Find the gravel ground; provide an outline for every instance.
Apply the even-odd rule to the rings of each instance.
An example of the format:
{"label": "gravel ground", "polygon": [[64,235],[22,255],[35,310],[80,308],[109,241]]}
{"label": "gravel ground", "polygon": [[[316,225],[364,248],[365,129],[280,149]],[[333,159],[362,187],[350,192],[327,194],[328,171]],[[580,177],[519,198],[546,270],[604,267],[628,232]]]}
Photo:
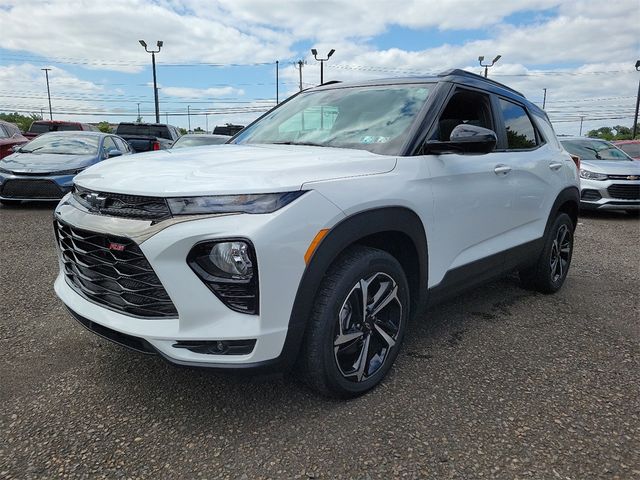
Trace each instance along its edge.
{"label": "gravel ground", "polygon": [[553,297],[520,290],[515,277],[499,280],[434,309],[410,326],[405,345],[388,379],[376,390],[356,400],[343,402],[324,400],[287,378],[235,378],[171,367],[156,358],[138,355],[90,335],[70,319],[51,289],[57,268],[52,236],[52,206],[30,205],[0,209],[0,478],[444,478],[623,479],[640,478],[640,221],[626,215],[591,215],[580,218],[573,265],[564,289]]}

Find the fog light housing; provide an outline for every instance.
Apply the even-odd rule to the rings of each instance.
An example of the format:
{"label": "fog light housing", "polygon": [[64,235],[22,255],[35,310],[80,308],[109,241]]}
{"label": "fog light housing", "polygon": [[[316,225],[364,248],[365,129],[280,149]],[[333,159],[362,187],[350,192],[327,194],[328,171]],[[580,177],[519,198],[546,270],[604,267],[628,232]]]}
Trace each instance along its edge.
{"label": "fog light housing", "polygon": [[209,289],[229,308],[235,311],[248,314],[258,314],[258,307],[259,303],[257,265],[255,250],[250,242],[245,239],[226,239],[222,240],[202,242],[194,246],[187,257],[187,262],[190,267]]}

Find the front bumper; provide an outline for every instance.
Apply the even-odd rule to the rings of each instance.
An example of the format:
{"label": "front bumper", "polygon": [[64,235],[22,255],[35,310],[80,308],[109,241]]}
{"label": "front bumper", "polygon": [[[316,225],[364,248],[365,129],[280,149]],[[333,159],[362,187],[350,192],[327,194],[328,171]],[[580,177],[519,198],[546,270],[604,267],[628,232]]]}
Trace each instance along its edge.
{"label": "front bumper", "polygon": [[0,200],[31,201],[58,201],[72,189],[73,183],[74,175],[49,176],[45,175],[27,175],[0,173]]}
{"label": "front bumper", "polygon": [[580,208],[586,210],[640,210],[640,195],[628,194],[629,191],[640,188],[640,180],[606,180],[602,181],[585,179],[581,178],[580,183],[581,195]]}
{"label": "front bumper", "polygon": [[[292,331],[289,324],[297,289],[305,269],[304,253],[319,230],[330,227],[343,217],[342,212],[320,195],[311,191],[279,211],[265,215],[227,215],[205,218],[186,219],[177,223],[171,220],[154,224],[144,221],[101,216],[82,211],[64,200],[56,208],[56,217],[66,223],[81,229],[130,238],[136,242],[153,268],[178,312],[175,318],[139,318],[120,313],[85,298],[70,286],[62,269],[55,283],[55,292],[78,320],[86,326],[88,322],[104,328],[89,328],[94,332],[119,343],[116,338],[118,333],[149,347],[147,354],[157,352],[170,362],[180,365],[243,369],[275,364],[290,356],[285,347],[288,338],[302,332]],[[259,316],[235,312],[223,304],[196,275],[187,264],[186,259],[191,248],[199,242],[240,236],[248,239],[254,244],[258,265],[260,299]],[[178,341],[221,341],[250,339],[256,341],[252,352],[242,355],[206,354],[175,347]]]}

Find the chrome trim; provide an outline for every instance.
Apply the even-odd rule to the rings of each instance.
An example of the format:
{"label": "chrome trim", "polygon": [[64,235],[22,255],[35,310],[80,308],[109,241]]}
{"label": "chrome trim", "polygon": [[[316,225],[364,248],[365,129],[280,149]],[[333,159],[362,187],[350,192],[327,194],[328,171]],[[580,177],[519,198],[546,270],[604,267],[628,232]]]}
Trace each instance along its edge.
{"label": "chrome trim", "polygon": [[54,216],[58,219],[75,227],[93,232],[129,238],[138,244],[142,243],[166,228],[179,223],[224,216],[237,215],[239,213],[227,213],[183,216],[169,218],[159,221],[142,220],[114,217],[92,213],[73,198],[70,193],[63,197],[55,210]]}

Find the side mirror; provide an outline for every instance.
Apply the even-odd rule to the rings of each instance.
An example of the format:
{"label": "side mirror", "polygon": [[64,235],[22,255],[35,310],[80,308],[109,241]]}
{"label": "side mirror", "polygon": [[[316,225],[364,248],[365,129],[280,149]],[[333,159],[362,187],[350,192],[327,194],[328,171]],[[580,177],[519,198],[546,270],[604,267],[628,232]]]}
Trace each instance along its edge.
{"label": "side mirror", "polygon": [[120,150],[116,149],[110,149],[107,153],[107,158],[111,158],[116,157],[123,155],[123,154]]}
{"label": "side mirror", "polygon": [[497,142],[497,136],[495,132],[489,129],[473,125],[464,124],[460,124],[453,129],[450,135],[450,140],[445,142],[439,141],[428,141],[425,145],[424,152],[437,154],[446,153],[477,153],[482,154],[491,152],[495,149]]}
{"label": "side mirror", "polygon": [[25,145],[23,144],[18,144],[11,147],[12,152],[17,153],[15,152],[19,152],[21,147]]}

